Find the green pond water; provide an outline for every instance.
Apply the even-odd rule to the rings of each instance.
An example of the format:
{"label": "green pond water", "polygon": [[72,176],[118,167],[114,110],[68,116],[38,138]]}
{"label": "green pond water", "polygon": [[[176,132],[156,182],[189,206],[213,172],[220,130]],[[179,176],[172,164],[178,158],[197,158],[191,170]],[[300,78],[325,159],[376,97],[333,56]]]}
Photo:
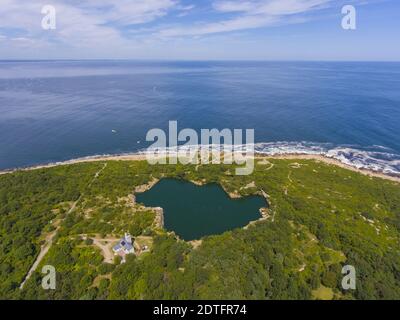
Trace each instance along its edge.
{"label": "green pond water", "polygon": [[207,235],[221,234],[226,231],[245,226],[250,222],[260,218],[260,214],[259,209],[267,206],[266,200],[260,196],[251,196],[240,199],[231,199],[222,188],[219,184],[210,184],[203,186],[198,186],[190,182],[174,179],[163,179],[148,191],[136,195],[137,202],[141,203],[148,207],[162,207],[164,210],[164,222],[165,228],[169,231],[173,231],[181,238],[187,241],[199,239]]}

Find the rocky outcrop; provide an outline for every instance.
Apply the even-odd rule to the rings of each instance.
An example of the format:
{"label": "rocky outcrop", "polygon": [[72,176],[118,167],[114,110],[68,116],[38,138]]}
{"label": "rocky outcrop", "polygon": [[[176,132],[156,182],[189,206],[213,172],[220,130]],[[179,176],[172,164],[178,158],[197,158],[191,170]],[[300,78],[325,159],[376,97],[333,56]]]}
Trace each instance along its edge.
{"label": "rocky outcrop", "polygon": [[150,189],[157,183],[159,182],[159,179],[153,178],[149,183],[139,186],[136,187],[134,191],[134,193],[142,193],[149,190]]}
{"label": "rocky outcrop", "polygon": [[163,208],[159,207],[155,208],[151,208],[155,211],[156,215],[154,223],[156,228],[163,229],[164,227],[164,213]]}

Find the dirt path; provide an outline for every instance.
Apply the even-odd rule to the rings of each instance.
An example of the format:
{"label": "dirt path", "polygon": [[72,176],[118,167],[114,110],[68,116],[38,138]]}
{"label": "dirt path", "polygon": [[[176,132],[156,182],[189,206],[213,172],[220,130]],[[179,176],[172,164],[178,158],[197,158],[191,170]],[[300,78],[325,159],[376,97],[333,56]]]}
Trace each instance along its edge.
{"label": "dirt path", "polygon": [[291,182],[289,183],[293,183],[293,180],[291,178],[292,171],[290,171],[288,175],[288,180]]}
{"label": "dirt path", "polygon": [[31,267],[23,282],[21,284],[19,288],[22,289],[27,281],[32,275],[33,273],[37,268],[40,263],[44,257],[48,252],[52,244],[53,240],[57,233],[58,229],[57,229],[50,233],[48,237],[46,237],[46,241],[44,245],[41,246],[41,250],[35,261]]}
{"label": "dirt path", "polygon": [[[28,272],[25,278],[21,284],[19,288],[22,289],[27,281],[32,275],[48,252],[51,247],[60,227],[62,221],[61,221],[58,227],[46,237],[45,242],[41,247],[41,248],[40,252],[35,261]],[[107,163],[105,163],[103,167],[98,171],[96,172],[94,177],[90,182],[87,187],[88,188],[92,187],[91,186],[94,182],[99,176],[103,170],[107,167]],[[66,216],[73,212],[75,209],[77,205],[82,198],[83,196],[83,192],[79,197],[72,205],[68,212],[67,212]]]}
{"label": "dirt path", "polygon": [[113,243],[118,241],[120,239],[113,238],[103,239],[93,238],[93,245],[97,246],[102,252],[102,254],[104,258],[104,262],[112,264],[114,260],[114,254],[112,250],[112,245]]}

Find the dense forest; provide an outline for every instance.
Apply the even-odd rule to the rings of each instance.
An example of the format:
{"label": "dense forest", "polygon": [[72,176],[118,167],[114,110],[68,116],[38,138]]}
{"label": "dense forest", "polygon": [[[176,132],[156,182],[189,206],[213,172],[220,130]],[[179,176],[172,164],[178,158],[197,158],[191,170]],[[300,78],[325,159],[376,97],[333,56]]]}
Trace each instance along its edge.
{"label": "dense forest", "polygon": [[[220,165],[183,166],[179,165],[150,165],[144,161],[114,161],[83,163],[0,175],[0,298],[5,299],[400,299],[400,185],[394,182],[367,176],[334,166],[310,160],[297,160],[259,159],[253,174],[248,176],[234,176],[234,166]],[[220,183],[227,192],[245,196],[264,192],[268,195],[269,217],[244,228],[206,237],[196,244],[183,241],[157,224],[155,211],[135,202],[134,189],[164,176],[206,183]],[[123,264],[117,256],[111,261],[105,257],[99,242],[111,243],[122,236],[129,231],[135,238],[147,241],[150,250],[136,255],[129,255]],[[53,265],[58,273],[56,290],[44,290],[41,285],[43,275],[40,268],[45,265]],[[341,272],[344,265],[353,265],[357,272],[357,289],[345,291],[341,285],[343,276]],[[20,290],[21,285],[42,247],[50,242],[51,246],[36,270]]]}

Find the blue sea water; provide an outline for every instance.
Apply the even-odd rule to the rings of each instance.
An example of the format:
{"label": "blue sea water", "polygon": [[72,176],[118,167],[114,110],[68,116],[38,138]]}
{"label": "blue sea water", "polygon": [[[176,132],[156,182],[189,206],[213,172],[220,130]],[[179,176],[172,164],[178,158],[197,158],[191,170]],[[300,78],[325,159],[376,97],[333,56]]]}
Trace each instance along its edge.
{"label": "blue sea water", "polygon": [[148,130],[154,128],[167,129],[169,120],[177,120],[179,129],[223,128],[240,129],[254,128],[258,151],[268,153],[322,153],[350,164],[395,174],[400,172],[400,63],[357,62],[148,62],[126,61],[1,61],[0,66],[0,169],[28,166],[102,154],[115,154],[135,152],[146,147],[145,137]]}

